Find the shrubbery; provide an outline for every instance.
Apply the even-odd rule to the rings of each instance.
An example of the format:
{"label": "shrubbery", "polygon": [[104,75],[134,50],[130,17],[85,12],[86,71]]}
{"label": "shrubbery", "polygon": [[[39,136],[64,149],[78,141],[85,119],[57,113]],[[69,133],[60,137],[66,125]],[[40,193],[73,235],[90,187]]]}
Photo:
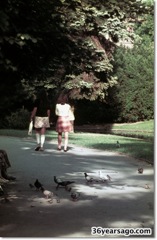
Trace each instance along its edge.
{"label": "shrubbery", "polygon": [[19,109],[15,112],[11,113],[11,115],[10,116],[6,116],[6,119],[5,124],[7,128],[16,129],[27,129],[29,124],[30,114],[30,112],[26,109],[22,109],[24,108],[20,109]]}
{"label": "shrubbery", "polygon": [[114,54],[115,59],[114,66],[114,71],[118,78],[118,84],[114,91],[114,101],[120,109],[118,119],[115,121],[124,122],[133,122],[153,119],[154,115],[154,49],[153,26],[153,16],[147,16],[146,20],[141,23],[137,27],[137,31],[141,37],[141,39],[135,42],[134,47],[130,49],[118,48],[115,55]]}

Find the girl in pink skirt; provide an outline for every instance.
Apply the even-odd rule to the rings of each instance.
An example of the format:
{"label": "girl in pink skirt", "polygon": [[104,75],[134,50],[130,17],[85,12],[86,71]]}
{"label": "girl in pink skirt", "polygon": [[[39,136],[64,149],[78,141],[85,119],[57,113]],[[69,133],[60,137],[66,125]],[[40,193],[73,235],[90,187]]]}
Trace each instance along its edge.
{"label": "girl in pink skirt", "polygon": [[56,130],[58,133],[58,149],[60,152],[62,145],[62,135],[64,132],[64,152],[67,152],[68,141],[68,137],[69,133],[71,130],[71,124],[69,119],[70,105],[68,103],[68,99],[67,95],[65,95],[61,94],[58,99],[57,102],[55,110],[55,113],[58,117],[56,125]]}

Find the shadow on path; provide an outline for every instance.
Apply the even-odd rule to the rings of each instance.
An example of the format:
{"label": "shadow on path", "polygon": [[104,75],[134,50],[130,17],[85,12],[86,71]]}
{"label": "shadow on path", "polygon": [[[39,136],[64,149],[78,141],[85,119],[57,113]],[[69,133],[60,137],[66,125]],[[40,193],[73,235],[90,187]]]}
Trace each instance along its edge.
{"label": "shadow on path", "polygon": [[[99,235],[91,235],[91,229],[93,226],[105,228],[151,228],[153,232],[154,224],[154,173],[153,168],[150,164],[143,162],[115,153],[103,151],[86,149],[81,147],[71,146],[70,150],[66,153],[56,151],[56,145],[53,141],[46,143],[44,152],[34,152],[35,142],[33,138],[28,138],[0,137],[1,147],[7,151],[12,166],[9,172],[17,178],[17,181],[7,183],[4,187],[8,194],[9,203],[5,203],[2,197],[0,203],[1,218],[0,225],[0,237],[99,237]],[[72,190],[81,194],[77,202],[72,201],[70,194],[63,188],[56,189],[56,185],[53,180],[54,175],[61,178],[76,181],[71,186]],[[53,203],[43,197],[42,192],[29,188],[29,183],[33,183],[37,177],[45,188],[58,195],[61,203],[57,203],[54,198]],[[84,177],[84,171],[95,177],[99,176],[99,171],[105,177],[108,173],[111,177],[111,180],[104,183],[97,182],[91,183],[87,183]],[[140,165],[144,168],[143,174],[138,174],[137,170]],[[112,236],[119,237],[116,234]],[[120,238],[125,235],[119,235]],[[146,185],[150,188],[145,188]]]}

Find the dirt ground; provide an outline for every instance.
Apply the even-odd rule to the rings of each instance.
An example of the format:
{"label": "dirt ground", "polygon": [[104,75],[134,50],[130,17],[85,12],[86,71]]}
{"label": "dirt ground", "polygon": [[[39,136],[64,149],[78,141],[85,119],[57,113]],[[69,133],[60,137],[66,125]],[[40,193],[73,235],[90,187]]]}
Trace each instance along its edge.
{"label": "dirt ground", "polygon": [[[154,169],[152,165],[130,157],[105,151],[94,150],[73,146],[72,145],[67,153],[57,151],[56,139],[45,143],[45,152],[35,152],[35,139],[32,137],[21,138],[5,137],[0,136],[0,148],[7,151],[12,166],[8,171],[9,175],[14,175],[17,179],[4,184],[3,187],[7,195],[7,201],[2,197],[0,197],[0,237],[8,238],[13,237],[39,237],[62,238],[93,238],[102,237],[106,238],[110,237],[126,237],[123,230],[122,234],[100,235],[100,229],[109,228],[120,228],[125,229],[130,228],[134,229],[141,228],[144,233],[139,235],[130,235],[130,237],[153,237],[154,233]],[[78,201],[73,201],[71,197],[71,193],[62,188],[57,189],[53,179],[55,175],[60,178],[76,182],[71,185],[71,191],[79,194]],[[41,191],[29,187],[29,183],[33,184],[37,178],[43,184],[45,188],[53,192],[58,198],[49,199],[46,199]],[[102,178],[106,178],[107,174],[111,177],[111,181],[97,182],[87,183],[84,176],[84,172],[86,172],[96,179],[99,178],[100,172]],[[146,235],[145,228],[151,228],[152,235]],[[137,167],[143,167],[143,174],[138,174]],[[93,231],[93,236],[91,228],[95,227]]]}

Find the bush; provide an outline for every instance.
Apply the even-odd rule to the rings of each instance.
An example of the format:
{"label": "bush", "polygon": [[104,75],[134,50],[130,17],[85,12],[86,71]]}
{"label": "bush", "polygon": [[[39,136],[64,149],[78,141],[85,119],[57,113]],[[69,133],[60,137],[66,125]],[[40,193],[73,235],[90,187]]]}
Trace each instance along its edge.
{"label": "bush", "polygon": [[26,109],[22,108],[23,109],[20,109],[13,113],[11,113],[11,115],[6,117],[6,121],[8,125],[7,124],[7,128],[16,129],[27,129],[29,125],[30,116],[30,112]]}

